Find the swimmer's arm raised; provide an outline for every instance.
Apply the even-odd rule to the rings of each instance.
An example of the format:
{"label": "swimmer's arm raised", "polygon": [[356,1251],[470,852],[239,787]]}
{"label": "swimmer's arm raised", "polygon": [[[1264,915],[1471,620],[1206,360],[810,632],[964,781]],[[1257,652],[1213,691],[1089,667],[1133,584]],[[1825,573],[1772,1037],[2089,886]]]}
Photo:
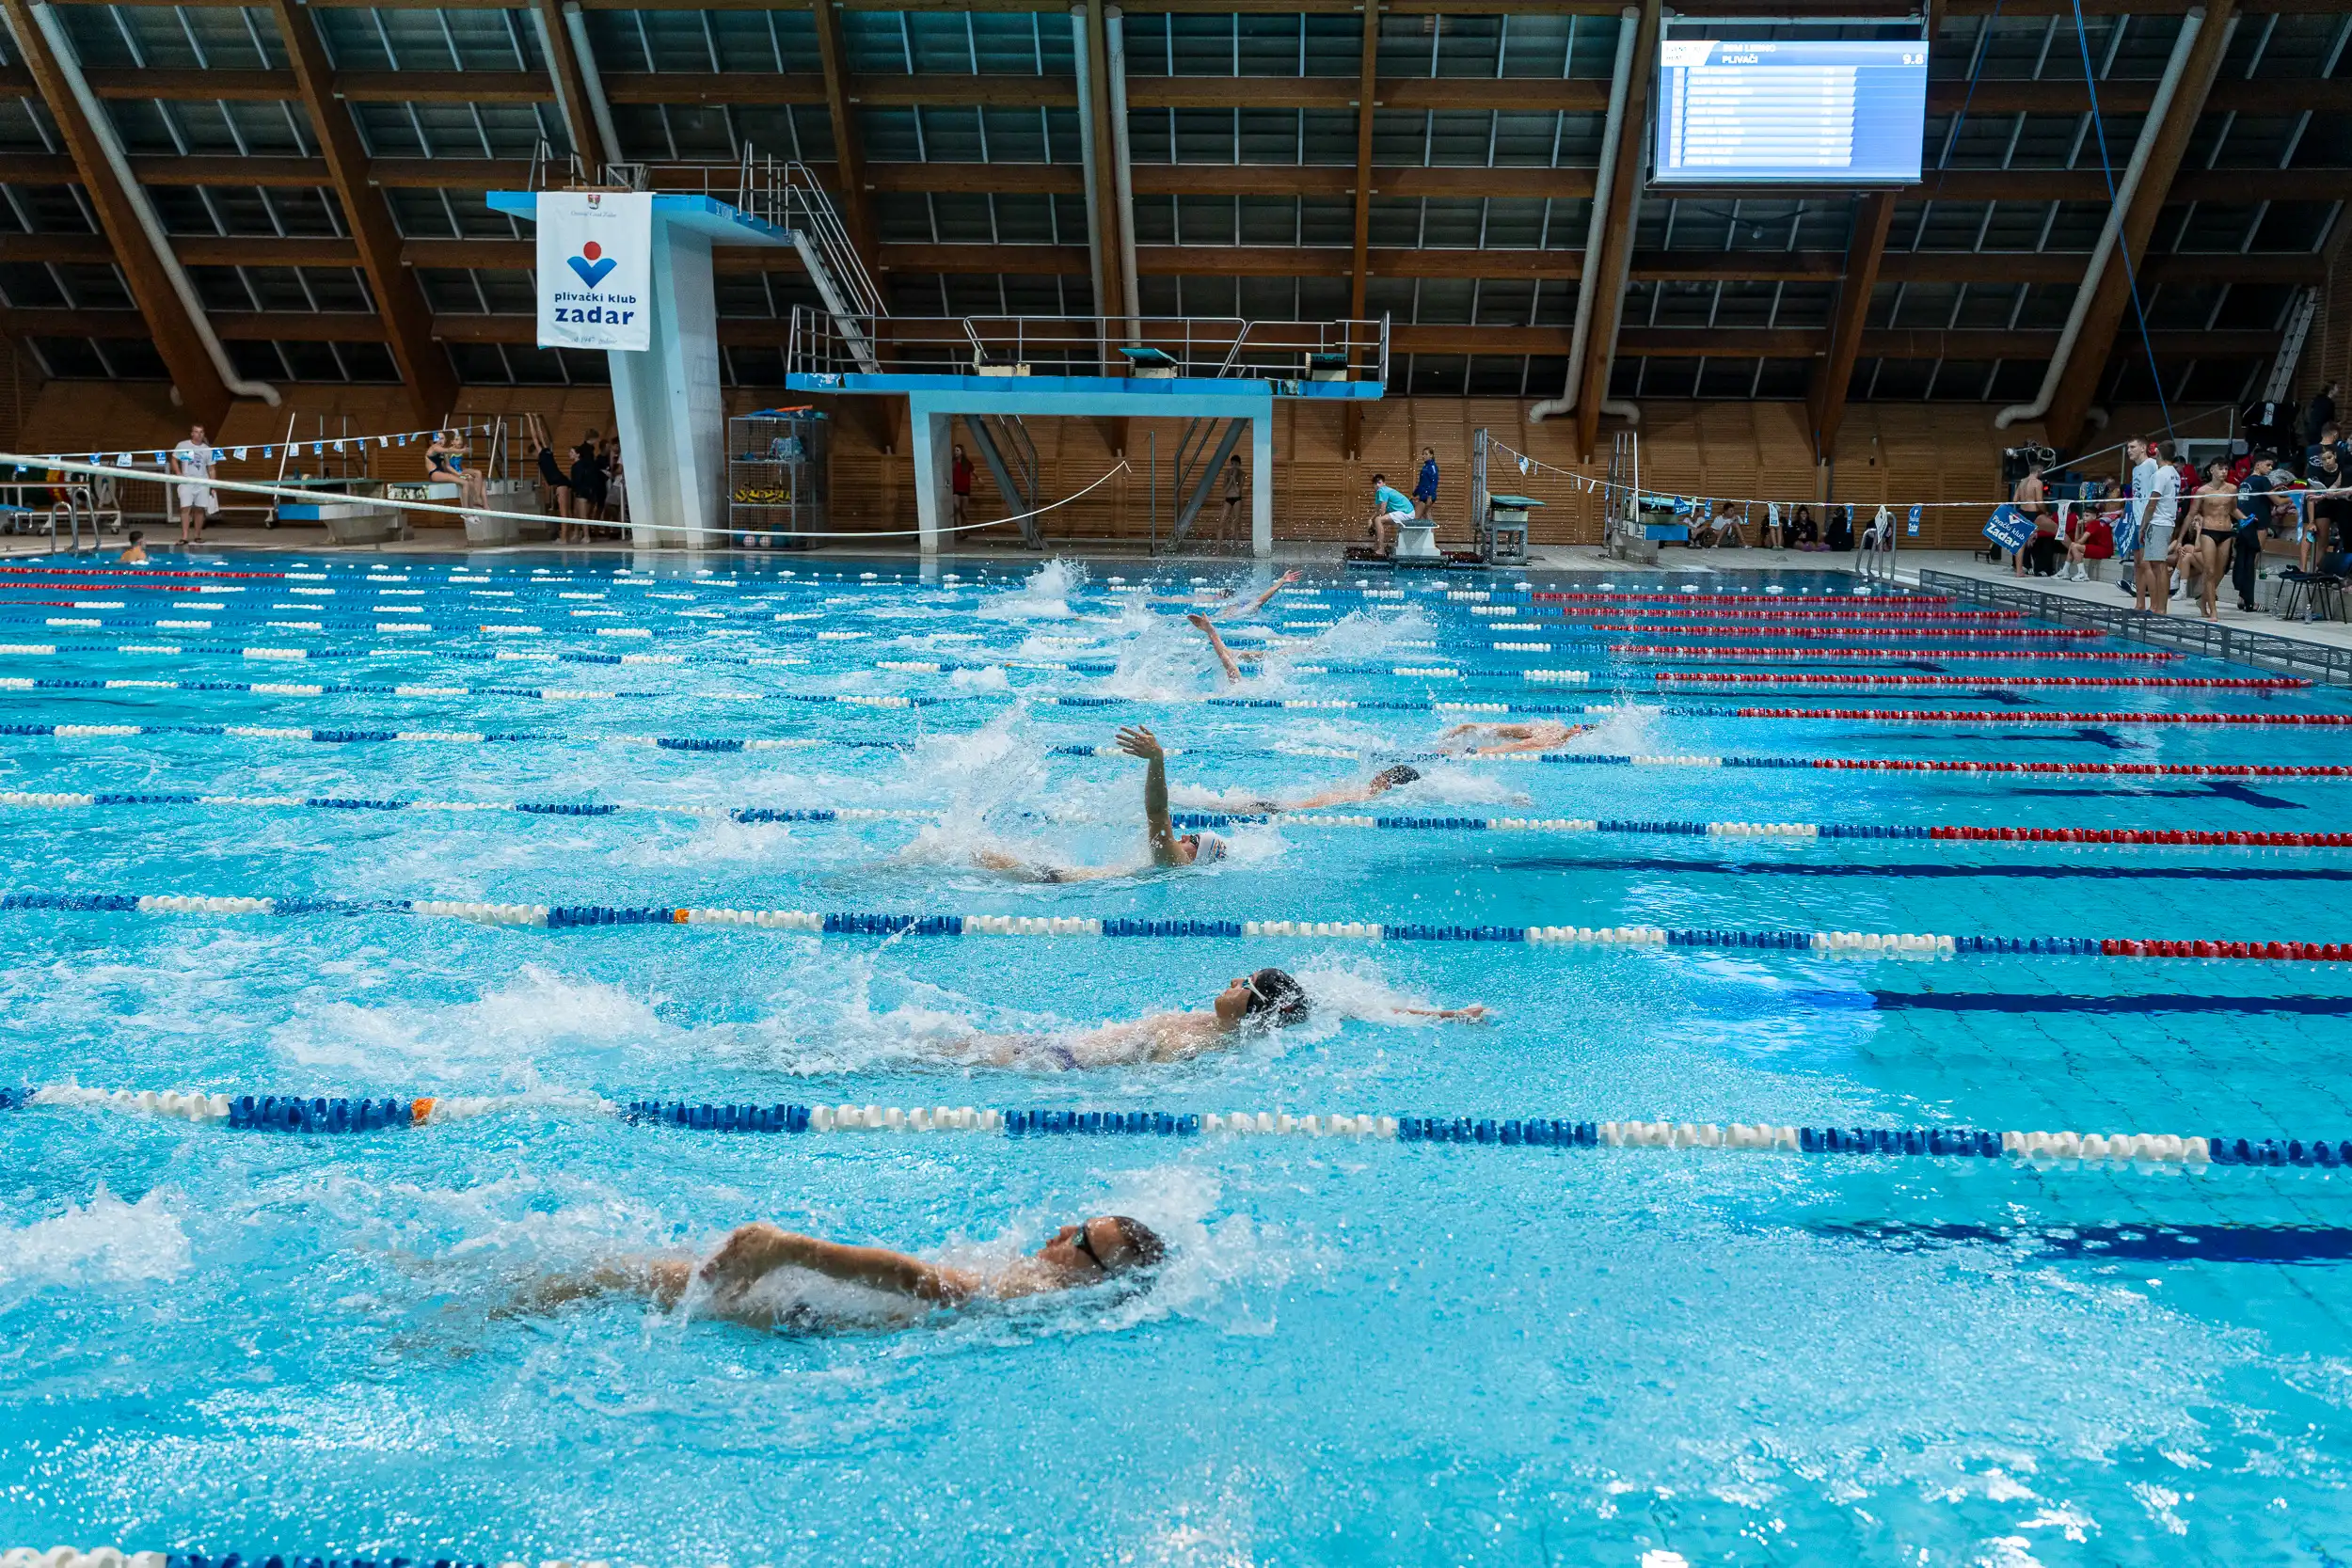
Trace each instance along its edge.
{"label": "swimmer's arm raised", "polygon": [[1300,573],[1295,569],[1287,571],[1262,594],[1245,605],[1235,606],[1229,603],[1216,609],[1214,613],[1221,617],[1247,616],[1263,608],[1285,587],[1298,579]]}
{"label": "swimmer's arm raised", "polygon": [[950,1304],[967,1300],[978,1291],[982,1281],[966,1271],[944,1268],[889,1249],[850,1246],[785,1230],[761,1222],[738,1228],[701,1271],[706,1282],[739,1289],[783,1267],[799,1267],[842,1281],[925,1301]]}
{"label": "swimmer's arm raised", "polygon": [[1165,762],[1165,750],[1149,728],[1141,725],[1120,729],[1116,742],[1124,752],[1147,761],[1144,801],[1148,835],[1154,865],[1163,866],[1180,864],[1170,813]]}

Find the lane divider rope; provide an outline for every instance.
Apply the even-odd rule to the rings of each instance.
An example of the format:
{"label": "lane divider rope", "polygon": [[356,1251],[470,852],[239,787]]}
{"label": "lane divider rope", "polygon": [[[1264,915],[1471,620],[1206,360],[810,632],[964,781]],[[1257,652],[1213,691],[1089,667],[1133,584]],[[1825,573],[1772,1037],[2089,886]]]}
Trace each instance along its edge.
{"label": "lane divider rope", "polygon": [[1357,920],[1169,918],[825,911],[681,907],[629,907],[425,899],[374,899],[235,895],[146,895],[27,891],[0,895],[0,911],[225,916],[280,916],[392,914],[457,920],[487,926],[560,929],[648,926],[703,926],[787,931],[811,935],[1290,939],[1490,943],[1533,946],[1781,951],[1851,957],[1947,958],[1965,955],[2088,956],[2352,962],[2352,943],[2101,937],[2021,937],[1933,933],[1613,927],[1394,924]]}
{"label": "lane divider rope", "polygon": [[[1179,830],[1220,830],[1273,823],[1304,829],[1408,832],[1531,832],[1701,837],[2030,843],[2087,847],[2208,847],[2270,848],[2352,847],[2352,832],[2152,829],[2022,829],[2010,827],[1583,818],[1176,812],[1170,819]],[[652,801],[453,800],[414,798],[87,791],[0,791],[0,810],[198,806],[215,808],[511,814],[585,818],[648,812],[728,819],[740,823],[817,824],[938,820],[953,814],[953,807],[800,807]],[[1114,818],[1054,816],[1056,821],[1110,821]]]}
{"label": "lane divider rope", "polygon": [[377,1098],[47,1087],[0,1090],[0,1111],[53,1107],[145,1116],[261,1132],[358,1133],[456,1123],[502,1113],[602,1115],[625,1123],[708,1132],[791,1134],[863,1132],[908,1134],[962,1132],[1005,1136],[1294,1137],[1560,1148],[1627,1148],[1995,1159],[2044,1165],[2064,1162],[2338,1167],[2352,1164],[2352,1139],[2248,1138],[2218,1134],[2058,1132],[1947,1127],[1849,1128],[1658,1120],[1593,1121],[1545,1117],[1483,1117],[1340,1113],[1111,1111],[978,1107],[719,1103],[640,1099],[622,1102],[593,1095]]}

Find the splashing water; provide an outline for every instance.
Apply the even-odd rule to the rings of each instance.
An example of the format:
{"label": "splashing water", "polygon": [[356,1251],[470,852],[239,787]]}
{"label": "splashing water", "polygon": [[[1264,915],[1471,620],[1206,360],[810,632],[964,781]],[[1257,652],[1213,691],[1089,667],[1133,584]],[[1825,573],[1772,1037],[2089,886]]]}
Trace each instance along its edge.
{"label": "splashing water", "polygon": [[1059,559],[1045,562],[1018,589],[998,595],[981,604],[973,613],[988,620],[1021,621],[1046,619],[1064,620],[1075,618],[1066,595],[1085,583],[1088,575],[1083,564]]}
{"label": "splashing water", "polygon": [[124,1203],[101,1182],[87,1204],[68,1204],[63,1213],[14,1228],[0,1227],[0,1285],[24,1288],[55,1285],[80,1287],[95,1282],[120,1284],[178,1279],[191,1267],[191,1245],[178,1217],[167,1210],[163,1190],[151,1191],[132,1205]]}

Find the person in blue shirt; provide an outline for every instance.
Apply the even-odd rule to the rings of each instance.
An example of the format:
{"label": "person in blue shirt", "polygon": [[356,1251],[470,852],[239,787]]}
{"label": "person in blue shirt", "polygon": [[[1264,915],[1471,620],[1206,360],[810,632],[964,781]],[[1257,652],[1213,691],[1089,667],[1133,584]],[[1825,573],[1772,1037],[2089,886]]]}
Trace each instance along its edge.
{"label": "person in blue shirt", "polygon": [[1368,526],[1378,556],[1385,558],[1392,553],[1396,531],[1400,524],[1409,524],[1416,520],[1417,513],[1414,501],[1388,485],[1382,473],[1373,476],[1375,511]]}
{"label": "person in blue shirt", "polygon": [[1413,494],[1416,504],[1416,515],[1422,520],[1428,520],[1438,492],[1439,469],[1433,447],[1424,447]]}

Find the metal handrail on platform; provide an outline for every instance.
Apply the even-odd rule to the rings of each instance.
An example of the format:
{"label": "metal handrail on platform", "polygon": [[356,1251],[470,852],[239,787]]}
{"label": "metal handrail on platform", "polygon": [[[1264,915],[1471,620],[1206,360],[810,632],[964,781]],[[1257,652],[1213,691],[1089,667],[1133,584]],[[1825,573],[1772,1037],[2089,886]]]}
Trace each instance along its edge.
{"label": "metal handrail on platform", "polygon": [[869,313],[838,320],[834,312],[801,306],[793,309],[786,369],[794,374],[836,375],[866,371],[865,353],[878,352],[889,373],[921,375],[1101,375],[1098,346],[1106,331],[1113,344],[1157,351],[1167,361],[1130,369],[1130,375],[1302,382],[1317,379],[1385,384],[1388,372],[1389,325],[1385,319],[1305,322],[1200,317],[1144,317],[1131,341],[1126,317],[1066,316],[898,316]]}
{"label": "metal handrail on platform", "polygon": [[2023,587],[1932,570],[1919,572],[1921,588],[2072,625],[2092,626],[2118,637],[2208,657],[2236,661],[2341,685],[2352,685],[2352,650],[2186,617],[2156,614],[2122,606],[2101,607]]}

